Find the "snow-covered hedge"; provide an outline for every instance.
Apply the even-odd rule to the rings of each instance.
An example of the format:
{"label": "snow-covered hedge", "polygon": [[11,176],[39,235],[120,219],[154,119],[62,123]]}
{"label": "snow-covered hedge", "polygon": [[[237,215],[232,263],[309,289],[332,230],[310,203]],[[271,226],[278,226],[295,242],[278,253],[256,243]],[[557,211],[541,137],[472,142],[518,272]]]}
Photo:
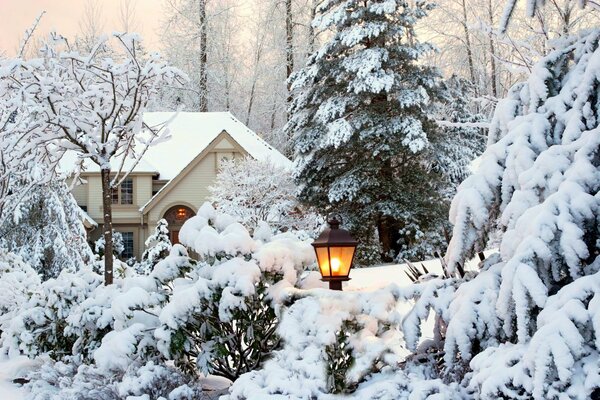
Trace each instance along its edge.
{"label": "snow-covered hedge", "polygon": [[279,343],[276,329],[278,322],[278,310],[282,289],[292,287],[298,283],[301,272],[314,262],[314,253],[308,241],[302,241],[290,233],[271,236],[271,229],[264,223],[258,225],[252,238],[247,229],[227,215],[219,213],[206,202],[196,216],[187,221],[180,231],[180,240],[197,254],[200,260],[198,268],[185,279],[176,282],[171,300],[160,313],[161,328],[156,331],[159,347],[165,356],[174,358],[177,365],[188,371],[194,371],[198,368],[205,374],[211,373],[234,380],[243,373],[256,369]]}

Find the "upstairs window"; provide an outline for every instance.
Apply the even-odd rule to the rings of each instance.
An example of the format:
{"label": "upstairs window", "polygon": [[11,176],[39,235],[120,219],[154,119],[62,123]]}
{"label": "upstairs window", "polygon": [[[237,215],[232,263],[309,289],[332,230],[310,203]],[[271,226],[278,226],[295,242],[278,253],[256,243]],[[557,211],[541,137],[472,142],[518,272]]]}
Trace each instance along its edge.
{"label": "upstairs window", "polygon": [[133,204],[133,179],[131,178],[127,178],[122,182],[121,187],[121,204]]}
{"label": "upstairs window", "polygon": [[127,178],[116,188],[112,188],[112,204],[116,204],[133,205],[133,178]]}

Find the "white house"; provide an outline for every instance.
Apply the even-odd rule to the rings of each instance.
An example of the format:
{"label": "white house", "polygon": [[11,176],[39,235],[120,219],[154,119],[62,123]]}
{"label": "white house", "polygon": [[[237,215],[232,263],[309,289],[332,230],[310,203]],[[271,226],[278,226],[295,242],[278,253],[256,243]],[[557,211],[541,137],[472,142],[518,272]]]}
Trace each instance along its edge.
{"label": "white house", "polygon": [[[125,247],[123,258],[140,257],[144,250],[144,242],[152,232],[158,220],[165,218],[168,222],[172,242],[177,244],[179,231],[183,223],[194,214],[209,197],[208,187],[214,183],[221,161],[249,156],[261,160],[268,159],[279,165],[289,166],[291,162],[228,112],[213,112],[209,113],[146,113],[143,121],[152,127],[174,118],[169,125],[170,139],[149,148],[141,160],[113,194],[113,228],[123,235]],[[86,226],[91,230],[90,239],[94,240],[100,236],[102,223],[102,202],[100,172],[97,165],[86,162],[86,170],[81,175],[85,183],[74,187],[73,194],[77,202],[89,216]]]}

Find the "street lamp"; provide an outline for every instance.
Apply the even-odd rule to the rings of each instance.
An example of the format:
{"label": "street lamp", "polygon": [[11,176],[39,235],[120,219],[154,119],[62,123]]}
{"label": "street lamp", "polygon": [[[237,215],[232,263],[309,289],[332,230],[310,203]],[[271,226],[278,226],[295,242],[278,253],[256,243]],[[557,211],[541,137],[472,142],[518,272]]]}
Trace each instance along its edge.
{"label": "street lamp", "polygon": [[323,281],[328,281],[330,290],[342,290],[342,282],[350,280],[349,275],[358,242],[352,238],[348,231],[339,228],[340,224],[338,218],[332,217],[328,222],[329,228],[325,229],[320,235],[312,244],[315,249],[318,264]]}

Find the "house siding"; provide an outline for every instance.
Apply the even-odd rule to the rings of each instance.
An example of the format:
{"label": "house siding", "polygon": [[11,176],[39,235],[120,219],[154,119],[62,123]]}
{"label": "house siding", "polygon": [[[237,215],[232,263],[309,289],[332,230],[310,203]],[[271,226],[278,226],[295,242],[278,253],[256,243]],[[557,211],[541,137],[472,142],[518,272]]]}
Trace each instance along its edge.
{"label": "house siding", "polygon": [[163,218],[165,212],[174,205],[188,205],[196,212],[203,203],[208,200],[209,193],[208,186],[214,184],[217,172],[215,167],[216,159],[216,152],[210,152],[174,187],[154,205],[148,215],[149,229],[155,226],[158,220]]}

